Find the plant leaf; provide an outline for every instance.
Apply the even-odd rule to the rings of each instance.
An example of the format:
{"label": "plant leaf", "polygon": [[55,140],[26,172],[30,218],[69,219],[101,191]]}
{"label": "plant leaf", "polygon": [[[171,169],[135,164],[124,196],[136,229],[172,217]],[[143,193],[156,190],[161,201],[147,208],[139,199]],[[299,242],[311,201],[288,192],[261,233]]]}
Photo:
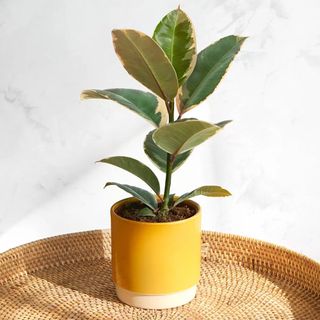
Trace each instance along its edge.
{"label": "plant leaf", "polygon": [[168,204],[169,208],[174,207],[175,199],[175,194],[171,194],[169,195],[169,199]]}
{"label": "plant leaf", "polygon": [[[166,170],[167,152],[166,152],[157,146],[154,142],[152,136],[155,130],[149,132],[144,142],[144,151],[146,154],[150,159],[161,171],[166,172]],[[179,168],[186,160],[190,155],[192,151],[193,150],[188,151],[181,154],[177,155],[173,163],[173,172]]]}
{"label": "plant leaf", "polygon": [[190,192],[184,194],[175,201],[174,206],[175,206],[184,201],[190,198],[201,195],[209,197],[221,197],[230,196],[231,194],[230,192],[225,189],[224,189],[219,186],[202,186]]}
{"label": "plant leaf", "polygon": [[106,99],[114,101],[124,106],[148,120],[152,122],[157,127],[164,125],[167,123],[168,114],[165,103],[162,99],[150,93],[138,90],[130,89],[118,88],[120,89],[113,89],[97,90],[95,89],[82,91],[81,96],[82,99]]}
{"label": "plant leaf", "polygon": [[122,30],[113,30],[112,33],[114,47],[117,54],[127,72],[144,85],[156,94],[165,100],[171,100],[177,95],[178,83],[176,73],[173,67],[163,51],[155,41],[144,33],[129,29]]}
{"label": "plant leaf", "polygon": [[207,122],[196,120],[185,121],[172,123],[155,130],[152,137],[156,145],[165,151],[169,153],[174,155],[181,154],[187,151],[192,149],[206,140],[210,137],[214,135],[221,128],[213,124]]}
{"label": "plant leaf", "polygon": [[112,185],[116,186],[123,190],[127,192],[139,200],[147,206],[153,210],[156,210],[158,205],[153,194],[152,194],[146,190],[133,186],[124,184],[120,184],[115,182],[109,182],[107,183],[106,183],[105,187]]}
{"label": "plant leaf", "polygon": [[199,120],[196,118],[181,118],[175,121],[176,122],[181,122],[193,120]]}
{"label": "plant leaf", "polygon": [[194,29],[190,18],[179,8],[168,13],[159,23],[154,31],[153,38],[160,46],[166,54],[173,66],[177,74],[179,85],[181,85],[191,73],[194,68],[196,61],[196,45]]}
{"label": "plant leaf", "polygon": [[181,115],[182,114],[190,110],[204,100],[214,91],[217,86],[241,47],[246,38],[231,35],[223,38],[207,47],[198,54],[196,66],[190,76],[179,91],[178,98],[178,109]]}
{"label": "plant leaf", "polygon": [[218,123],[214,124],[217,126],[221,128],[223,128],[228,124],[232,122],[232,120],[226,120],[222,121]]}
{"label": "plant leaf", "polygon": [[138,218],[139,217],[156,217],[156,215],[153,211],[153,210],[148,207],[146,207],[142,209],[137,213]]}
{"label": "plant leaf", "polygon": [[138,160],[129,157],[121,156],[115,156],[100,160],[99,162],[110,164],[116,166],[125,170],[133,174],[142,180],[151,187],[154,192],[159,195],[160,191],[160,185],[158,179],[151,169]]}

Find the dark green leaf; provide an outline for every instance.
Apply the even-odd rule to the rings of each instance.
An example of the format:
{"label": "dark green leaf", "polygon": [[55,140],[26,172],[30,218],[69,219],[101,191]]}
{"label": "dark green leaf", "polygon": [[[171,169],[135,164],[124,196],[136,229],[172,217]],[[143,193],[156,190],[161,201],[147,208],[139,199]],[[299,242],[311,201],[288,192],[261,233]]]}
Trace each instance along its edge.
{"label": "dark green leaf", "polygon": [[135,159],[129,157],[121,156],[115,156],[100,160],[99,162],[110,164],[116,166],[125,170],[133,174],[138,177],[151,187],[151,188],[156,194],[160,194],[160,187],[158,179],[151,169],[139,161]]}
{"label": "dark green leaf", "polygon": [[112,185],[116,186],[132,195],[132,196],[136,198],[153,210],[156,210],[158,205],[154,195],[147,191],[138,187],[133,186],[124,184],[121,184],[113,182],[110,182],[106,183],[105,187]]}
{"label": "dark green leaf", "polygon": [[221,122],[214,124],[217,126],[221,128],[223,128],[228,124],[232,122],[232,120],[224,120],[226,121],[221,121]]}
{"label": "dark green leaf", "polygon": [[178,88],[178,82],[176,73],[171,63],[163,51],[155,41],[144,33],[129,29],[124,30],[113,30],[112,33],[115,50],[125,69],[137,80],[159,96],[165,100],[171,100],[176,96]]}
{"label": "dark green leaf", "polygon": [[188,199],[196,196],[201,195],[209,197],[221,197],[230,196],[231,194],[230,192],[225,189],[224,189],[219,186],[202,186],[190,192],[184,194],[175,201],[175,206],[184,201]]}
{"label": "dark green leaf", "polygon": [[98,90],[94,89],[90,90],[84,90],[81,94],[81,99],[105,99],[112,100],[124,106],[148,120],[158,127],[166,124],[167,122],[168,115],[165,103],[162,99],[150,93],[138,90],[130,89],[118,88],[120,89],[112,89]]}
{"label": "dark green leaf", "polygon": [[138,218],[139,217],[156,217],[156,215],[153,210],[148,207],[146,207],[142,209],[137,213]]}
{"label": "dark green leaf", "polygon": [[[147,155],[150,159],[161,171],[166,172],[167,153],[157,146],[154,142],[152,138],[152,136],[155,130],[154,130],[150,132],[149,132],[144,142],[144,150]],[[173,163],[173,171],[177,170],[186,160],[190,155],[192,151],[193,150],[188,151],[181,154],[177,155]]]}
{"label": "dark green leaf", "polygon": [[168,204],[169,208],[173,207],[174,206],[175,198],[175,194],[170,194],[169,196],[169,200]]}
{"label": "dark green leaf", "polygon": [[164,51],[174,67],[177,75],[180,86],[191,73],[195,65],[196,59],[196,45],[194,29],[190,19],[180,8],[172,11],[163,18],[157,26],[152,37],[160,46]]}
{"label": "dark green leaf", "polygon": [[235,36],[228,36],[221,39],[203,50],[198,54],[196,66],[190,76],[184,84],[179,92],[178,99],[178,107],[180,114],[182,114],[190,110],[208,97],[215,89],[223,77],[231,63],[240,49],[243,42],[247,38]]}

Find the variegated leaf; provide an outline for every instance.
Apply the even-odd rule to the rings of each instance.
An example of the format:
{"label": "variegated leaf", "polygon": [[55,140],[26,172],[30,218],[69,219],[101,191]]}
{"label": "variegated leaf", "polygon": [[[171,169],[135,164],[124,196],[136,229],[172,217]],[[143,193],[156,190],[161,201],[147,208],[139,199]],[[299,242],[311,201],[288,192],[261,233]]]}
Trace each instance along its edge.
{"label": "variegated leaf", "polygon": [[190,192],[184,194],[175,201],[174,206],[178,205],[180,203],[190,198],[201,195],[209,197],[221,197],[230,196],[231,194],[228,190],[224,189],[219,186],[202,186]]}
{"label": "variegated leaf", "polygon": [[[144,151],[146,154],[150,159],[162,172],[166,172],[167,160],[167,152],[166,152],[156,145],[153,140],[152,136],[155,130],[154,130],[150,132],[149,132],[144,142]],[[189,150],[189,151],[183,153],[176,156],[173,163],[172,168],[173,172],[177,170],[187,159],[190,155],[192,151],[193,150]]]}
{"label": "variegated leaf", "polygon": [[132,196],[136,198],[153,210],[156,210],[158,206],[157,202],[154,195],[149,192],[148,191],[141,188],[129,185],[117,183],[115,182],[109,182],[107,183],[106,183],[105,187],[113,185],[116,186],[132,195]]}
{"label": "variegated leaf", "polygon": [[154,31],[153,38],[160,46],[164,51],[174,67],[177,74],[179,85],[183,83],[191,73],[196,63],[196,45],[194,29],[190,18],[179,8],[168,13],[159,23]]}
{"label": "variegated leaf", "polygon": [[160,185],[158,179],[151,169],[141,162],[135,159],[130,157],[120,156],[115,156],[113,157],[106,158],[99,161],[100,162],[113,165],[123,169],[133,174],[142,180],[149,185],[152,190],[159,196],[160,190]]}
{"label": "variegated leaf", "polygon": [[217,131],[221,130],[221,128],[213,124],[207,122],[196,120],[191,120],[187,121],[184,121],[172,123],[155,130],[152,137],[156,145],[162,149],[166,152],[174,155],[178,155],[190,150],[207,140],[210,137],[214,135]]}
{"label": "variegated leaf", "polygon": [[81,99],[107,99],[115,101],[124,106],[148,120],[158,127],[167,124],[168,114],[165,103],[162,99],[150,93],[138,90],[130,89],[119,88],[117,89],[112,89],[98,90],[94,89],[90,90],[84,90],[81,94]]}
{"label": "variegated leaf", "polygon": [[176,73],[172,65],[164,52],[155,41],[144,33],[129,29],[125,29],[123,30],[113,30],[112,33],[114,46],[115,50],[125,69],[137,80],[159,96],[165,100],[173,100],[177,93],[178,87],[178,82]]}
{"label": "variegated leaf", "polygon": [[196,66],[190,76],[179,90],[178,97],[178,108],[180,115],[190,110],[208,97],[216,88],[226,72],[229,66],[239,51],[246,38],[231,35],[223,38],[203,50],[198,54]]}

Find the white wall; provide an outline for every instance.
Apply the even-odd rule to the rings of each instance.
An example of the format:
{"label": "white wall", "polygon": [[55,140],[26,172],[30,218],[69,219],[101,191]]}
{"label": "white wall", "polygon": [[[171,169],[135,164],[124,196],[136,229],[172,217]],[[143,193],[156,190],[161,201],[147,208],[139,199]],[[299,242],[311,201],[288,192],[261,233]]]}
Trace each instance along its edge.
{"label": "white wall", "polygon": [[209,121],[234,120],[223,132],[198,148],[186,164],[174,176],[173,190],[181,193],[203,184],[220,184],[232,191],[233,197],[226,199],[197,198],[203,207],[203,228],[253,237],[281,244],[320,261],[320,165],[319,87],[320,79],[320,5],[318,0],[242,0],[153,1],[73,0],[1,0],[0,6],[0,251],[43,237],[77,231],[109,227],[108,209],[113,202],[127,195],[115,188],[101,189],[107,180],[143,185],[133,177],[107,165],[96,165],[94,161],[110,155],[130,155],[149,163],[142,150],[143,138],[150,128],[149,124],[132,113],[113,103],[104,101],[79,101],[79,93],[84,88],[141,87],[138,83],[127,75],[114,54],[110,34],[112,28],[134,28],[150,34],[161,17],[179,4],[193,19],[197,34],[198,48],[201,49],[223,36],[231,34],[247,35],[249,38],[223,81],[214,94],[190,114]]}

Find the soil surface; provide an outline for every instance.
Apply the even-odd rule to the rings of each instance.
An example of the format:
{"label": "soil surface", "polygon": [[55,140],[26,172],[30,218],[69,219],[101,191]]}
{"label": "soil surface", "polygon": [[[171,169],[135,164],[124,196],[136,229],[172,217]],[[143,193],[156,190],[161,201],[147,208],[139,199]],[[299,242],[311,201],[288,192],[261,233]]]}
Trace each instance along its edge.
{"label": "soil surface", "polygon": [[116,213],[120,216],[127,219],[136,221],[151,222],[155,223],[156,222],[170,222],[182,220],[189,218],[196,214],[196,209],[187,205],[182,203],[173,208],[165,215],[157,213],[155,217],[149,216],[139,216],[140,211],[147,207],[142,203],[136,202],[134,203],[129,203],[122,206],[117,209]]}

